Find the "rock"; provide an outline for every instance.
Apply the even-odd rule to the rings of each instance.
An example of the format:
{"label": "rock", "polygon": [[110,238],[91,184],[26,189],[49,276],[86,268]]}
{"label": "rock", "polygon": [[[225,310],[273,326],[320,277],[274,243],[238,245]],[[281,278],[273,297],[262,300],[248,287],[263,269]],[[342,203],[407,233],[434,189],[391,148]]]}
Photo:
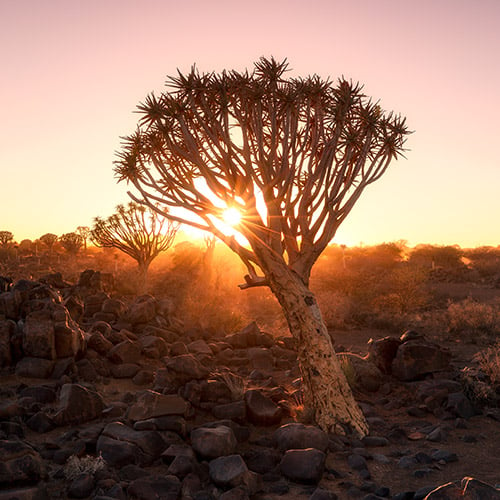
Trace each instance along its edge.
{"label": "rock", "polygon": [[164,356],[168,353],[168,345],[164,339],[153,335],[149,335],[145,336],[141,336],[139,339],[142,348],[142,352],[146,355],[154,349],[158,354],[158,356],[154,356],[156,360]]}
{"label": "rock", "polygon": [[317,487],[309,499],[310,500],[337,500],[338,498],[336,494],[335,493],[322,488]]}
{"label": "rock", "polygon": [[500,499],[500,490],[490,485],[471,477],[466,477],[462,479],[461,485],[463,489],[463,496],[465,499],[469,498],[472,500],[496,500]]}
{"label": "rock", "polygon": [[229,490],[222,494],[219,498],[219,500],[249,500],[249,498],[248,494],[243,487],[237,487]]}
{"label": "rock", "polygon": [[389,442],[387,438],[379,436],[366,436],[361,440],[364,446],[369,447],[381,447],[388,446]]}
{"label": "rock", "polygon": [[185,383],[191,380],[199,380],[204,379],[209,375],[209,370],[204,366],[200,362],[193,354],[184,354],[165,359],[165,364],[168,370],[174,374],[176,379],[184,383]]}
{"label": "rock", "polygon": [[448,450],[435,450],[431,455],[432,460],[437,461],[441,461],[441,460],[447,463],[458,461],[458,458],[456,453],[447,451]]}
{"label": "rock", "polygon": [[191,433],[191,441],[194,451],[203,458],[212,459],[233,454],[236,450],[237,442],[236,438],[233,432],[229,427],[223,426],[219,426],[214,428],[201,427],[194,429]]}
{"label": "rock", "polygon": [[29,445],[17,440],[16,441],[0,440],[0,484],[4,485],[21,484],[25,485],[38,482],[46,476],[46,470],[41,456]]}
{"label": "rock", "polygon": [[328,435],[323,431],[316,427],[299,423],[290,423],[282,426],[274,432],[273,438],[276,444],[276,446],[281,452],[291,449],[299,449],[314,448],[325,452],[329,444]]}
{"label": "rock", "polygon": [[102,303],[101,312],[106,313],[112,314],[116,317],[120,317],[124,313],[126,309],[125,304],[121,300],[117,299],[109,298],[111,299],[107,299]]}
{"label": "rock", "polygon": [[280,463],[280,469],[282,474],[287,478],[293,481],[308,483],[315,483],[319,482],[323,474],[326,455],[322,451],[311,448],[303,450],[290,450],[286,451]]}
{"label": "rock", "polygon": [[162,437],[157,431],[136,431],[119,422],[107,424],[97,442],[96,450],[101,453],[105,461],[109,464],[117,467],[132,463],[143,466],[152,464],[155,460],[159,459],[166,446]]}
{"label": "rock", "polygon": [[123,318],[133,325],[147,323],[155,318],[157,313],[157,301],[151,296],[145,295],[136,298],[134,302],[129,307]]}
{"label": "rock", "polygon": [[351,469],[358,471],[366,469],[368,469],[367,463],[365,458],[362,456],[358,454],[355,453],[348,456],[348,464]]}
{"label": "rock", "polygon": [[24,388],[19,394],[19,398],[30,397],[35,401],[44,404],[53,403],[56,399],[56,394],[55,390],[51,387],[44,385],[40,385],[36,386],[32,386]]}
{"label": "rock", "polygon": [[55,336],[54,326],[50,311],[46,309],[38,311],[34,311],[28,314],[25,320],[23,334],[23,338],[22,345],[25,356],[52,360],[56,359]]}
{"label": "rock", "polygon": [[351,353],[339,353],[339,356],[347,360],[353,368],[355,376],[355,380],[353,381],[358,389],[370,392],[377,392],[383,382],[382,374],[375,364],[368,359]]}
{"label": "rock", "polygon": [[11,350],[11,340],[15,333],[16,329],[16,323],[11,320],[0,320],[0,368],[3,367],[9,366],[12,364],[13,358]]}
{"label": "rock", "polygon": [[64,384],[61,389],[59,405],[59,409],[53,417],[54,422],[58,425],[74,424],[78,424],[92,420],[101,416],[104,406],[103,398],[96,392],[77,384]]}
{"label": "rock", "polygon": [[72,319],[67,309],[61,304],[57,304],[52,307],[52,319],[54,323],[55,344],[56,354],[58,358],[74,357],[85,351],[86,347],[86,343],[83,331],[79,327],[77,323]]}
{"label": "rock", "polygon": [[272,352],[268,348],[260,347],[250,347],[248,350],[248,355],[250,366],[256,369],[267,370],[271,370],[274,365],[274,358]]}
{"label": "rock", "polygon": [[47,491],[45,485],[40,484],[40,485],[33,486],[4,489],[0,490],[0,500],[49,500],[49,496]]}
{"label": "rock", "polygon": [[39,433],[43,433],[48,432],[56,427],[54,422],[47,414],[42,411],[39,411],[31,417],[26,421],[26,425],[32,430]]}
{"label": "rock", "polygon": [[270,426],[280,423],[282,416],[282,409],[269,398],[263,395],[261,391],[254,389],[245,392],[244,399],[246,406],[247,417],[250,422],[257,425]]}
{"label": "rock", "polygon": [[390,374],[392,370],[392,363],[396,355],[398,349],[401,344],[401,340],[394,337],[389,336],[376,340],[370,339],[369,343],[369,348],[368,359],[373,362],[382,373],[386,374]]}
{"label": "rock", "polygon": [[418,340],[412,340],[402,344],[398,349],[392,364],[392,372],[395,377],[403,381],[407,381],[416,380],[424,375],[448,369],[451,356],[450,352],[436,344],[416,339]]}
{"label": "rock", "polygon": [[218,486],[225,488],[235,487],[240,485],[244,482],[245,478],[249,471],[244,461],[240,455],[230,455],[226,456],[222,456],[209,462],[209,471],[210,479]]}
{"label": "rock", "polygon": [[188,403],[182,397],[175,395],[164,395],[151,390],[147,390],[140,395],[136,403],[131,406],[128,413],[128,418],[133,421],[145,420],[150,418],[173,415],[184,415],[188,409]]}
{"label": "rock", "polygon": [[89,338],[87,344],[88,348],[92,349],[98,353],[103,356],[107,356],[113,347],[113,345],[100,331],[95,331]]}
{"label": "rock", "polygon": [[255,449],[251,449],[246,452],[244,456],[246,464],[251,471],[263,474],[273,470],[280,463],[281,455],[276,449],[272,448],[259,447]]}
{"label": "rock", "polygon": [[46,379],[50,377],[53,371],[54,367],[54,362],[51,360],[39,358],[27,357],[23,357],[16,365],[15,371],[16,375],[24,377]]}
{"label": "rock", "polygon": [[130,364],[137,363],[140,358],[141,354],[141,349],[138,343],[129,340],[125,340],[114,346],[107,354],[108,359],[114,363],[119,364]]}
{"label": "rock", "polygon": [[92,492],[94,488],[94,478],[92,474],[88,473],[82,473],[77,477],[73,480],[68,489],[68,498],[85,498],[89,496]]}
{"label": "rock", "polygon": [[177,477],[170,475],[155,476],[157,475],[137,479],[130,484],[127,490],[127,498],[139,500],[154,500],[158,499],[165,500],[177,500],[179,497],[181,489],[181,482]]}
{"label": "rock", "polygon": [[223,419],[229,419],[234,420],[237,422],[241,422],[245,419],[246,413],[246,406],[244,401],[238,401],[230,403],[214,406],[211,411],[216,418]]}
{"label": "rock", "polygon": [[456,416],[466,419],[470,418],[475,415],[475,411],[470,401],[463,392],[456,392],[448,395],[448,399],[446,405],[446,410],[450,411]]}

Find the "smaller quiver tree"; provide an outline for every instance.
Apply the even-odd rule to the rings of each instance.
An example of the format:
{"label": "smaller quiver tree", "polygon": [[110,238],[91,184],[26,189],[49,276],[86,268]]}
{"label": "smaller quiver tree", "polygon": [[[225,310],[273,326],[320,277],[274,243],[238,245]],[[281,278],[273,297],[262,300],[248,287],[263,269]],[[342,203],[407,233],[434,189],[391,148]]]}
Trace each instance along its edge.
{"label": "smaller quiver tree", "polygon": [[75,232],[66,233],[60,236],[59,240],[61,244],[68,253],[74,255],[78,254],[79,251],[83,244],[83,239],[79,234]]}
{"label": "smaller quiver tree", "polygon": [[116,213],[107,218],[96,217],[90,235],[91,240],[96,246],[104,248],[116,248],[129,256],[137,262],[139,275],[138,291],[142,292],[146,289],[147,273],[151,262],[162,252],[171,247],[175,238],[179,225],[168,220],[156,212],[131,201],[127,206],[117,205]]}
{"label": "smaller quiver tree", "polygon": [[56,234],[50,233],[46,233],[39,238],[39,241],[47,248],[48,254],[50,257],[52,255],[53,249],[58,240],[58,236]]}

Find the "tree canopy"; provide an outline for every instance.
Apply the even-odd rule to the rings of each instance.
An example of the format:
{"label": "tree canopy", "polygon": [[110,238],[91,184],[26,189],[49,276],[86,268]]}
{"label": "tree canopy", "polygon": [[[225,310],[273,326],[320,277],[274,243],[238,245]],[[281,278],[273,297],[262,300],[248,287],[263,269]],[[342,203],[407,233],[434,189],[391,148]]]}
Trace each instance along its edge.
{"label": "tree canopy", "polygon": [[[331,240],[365,188],[383,175],[391,161],[403,153],[405,138],[408,133],[404,118],[392,113],[385,113],[378,104],[365,96],[361,86],[342,78],[335,83],[316,76],[285,78],[289,63],[262,58],[251,73],[234,71],[200,74],[194,66],[188,74],[180,74],[167,80],[167,91],[158,96],[153,93],[138,108],[140,119],[136,132],[126,137],[115,167],[119,179],[131,182],[138,192],[135,200],[167,208],[176,207],[184,210],[169,214],[170,218],[214,233],[240,255],[248,267],[251,279],[256,277],[256,266],[262,268],[261,248],[265,247],[281,258],[307,282],[313,264]],[[242,213],[242,219],[237,229],[247,238],[251,248],[245,247],[222,231],[216,221],[227,207],[235,207]]]}

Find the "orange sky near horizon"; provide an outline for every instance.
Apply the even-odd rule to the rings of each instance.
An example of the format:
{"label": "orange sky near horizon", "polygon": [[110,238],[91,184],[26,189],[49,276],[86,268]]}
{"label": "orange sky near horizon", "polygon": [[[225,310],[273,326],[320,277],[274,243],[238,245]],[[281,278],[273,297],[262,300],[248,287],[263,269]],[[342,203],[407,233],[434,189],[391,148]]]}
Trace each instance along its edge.
{"label": "orange sky near horizon", "polygon": [[318,0],[228,1],[118,0],[71,2],[64,0],[0,0],[1,101],[0,140],[0,177],[2,187],[0,229],[12,231],[17,241],[37,238],[47,232],[62,234],[112,214],[116,205],[128,201],[126,184],[116,184],[112,163],[122,137],[134,131],[138,119],[133,109],[150,91],[160,92],[167,75],[188,70],[194,62],[203,71],[250,68],[260,56],[287,58],[295,75],[316,74],[334,79],[342,75],[364,84],[366,93],[379,100],[383,109],[403,113],[413,134],[408,139],[407,159],[393,163],[384,177],[367,189],[333,241],[350,245],[361,243],[370,244],[406,239],[411,246],[419,243],[458,244],[464,247],[500,244],[497,227],[500,212],[500,152],[497,145],[500,132],[500,66],[497,61],[500,50],[500,2],[493,0],[422,0],[418,2],[395,0]]}

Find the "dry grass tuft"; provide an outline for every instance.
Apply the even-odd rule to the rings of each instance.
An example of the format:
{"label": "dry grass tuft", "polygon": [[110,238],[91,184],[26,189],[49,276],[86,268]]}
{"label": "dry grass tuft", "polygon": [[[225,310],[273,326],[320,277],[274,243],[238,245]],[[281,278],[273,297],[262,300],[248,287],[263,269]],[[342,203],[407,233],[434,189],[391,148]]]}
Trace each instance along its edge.
{"label": "dry grass tuft", "polygon": [[489,334],[498,333],[500,326],[500,307],[496,304],[486,304],[477,302],[470,297],[462,301],[450,303],[447,310],[448,320],[448,327],[451,333],[461,333],[465,332],[470,333],[480,332]]}
{"label": "dry grass tuft", "polygon": [[104,468],[106,464],[101,455],[96,457],[87,455],[81,458],[75,455],[69,456],[69,458],[64,468],[64,474],[67,479],[72,480],[76,479],[80,475],[84,473],[94,475],[98,471]]}

